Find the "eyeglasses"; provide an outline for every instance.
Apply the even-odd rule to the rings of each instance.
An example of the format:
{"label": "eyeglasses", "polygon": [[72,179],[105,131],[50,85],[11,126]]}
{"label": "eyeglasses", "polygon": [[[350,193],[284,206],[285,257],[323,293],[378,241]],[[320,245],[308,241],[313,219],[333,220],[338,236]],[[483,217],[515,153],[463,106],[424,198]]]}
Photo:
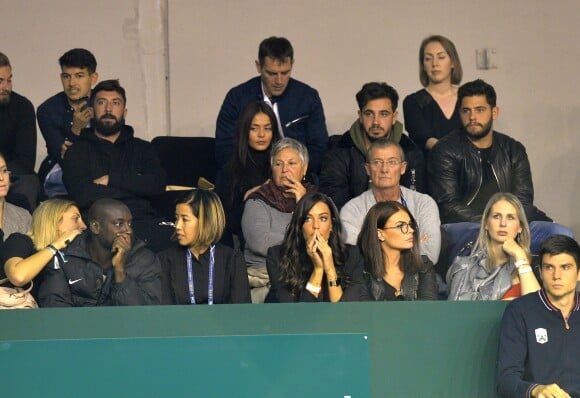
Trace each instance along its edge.
{"label": "eyeglasses", "polygon": [[6,177],[11,175],[11,171],[9,171],[9,170],[5,168],[0,170],[0,174],[2,177]]}
{"label": "eyeglasses", "polygon": [[396,167],[398,165],[402,163],[402,161],[395,159],[384,160],[380,159],[374,159],[368,162],[371,166],[371,167],[378,168],[383,168],[384,165],[386,165],[390,168]]}
{"label": "eyeglasses", "polygon": [[377,228],[382,230],[393,229],[398,229],[402,232],[401,233],[405,234],[409,233],[409,230],[412,229],[414,230],[415,229],[414,224],[413,222],[409,223],[404,222],[392,227],[389,227]]}

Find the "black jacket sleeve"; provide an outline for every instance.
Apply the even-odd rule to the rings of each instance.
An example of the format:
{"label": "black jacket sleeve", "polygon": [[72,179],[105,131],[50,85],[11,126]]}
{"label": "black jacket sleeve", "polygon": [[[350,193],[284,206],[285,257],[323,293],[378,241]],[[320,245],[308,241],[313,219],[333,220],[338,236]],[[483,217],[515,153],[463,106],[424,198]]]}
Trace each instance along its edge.
{"label": "black jacket sleeve", "polygon": [[503,165],[498,163],[494,168],[497,168],[501,174],[498,178],[510,186],[500,187],[505,191],[513,193],[521,202],[525,210],[528,221],[533,221],[535,213],[533,204],[534,196],[534,191],[530,163],[524,146],[519,142],[509,137],[495,133],[496,137],[500,144],[497,148],[499,153],[495,156],[498,162],[503,162]]}
{"label": "black jacket sleeve", "polygon": [[73,299],[67,278],[62,268],[55,268],[51,266],[47,266],[43,271],[42,281],[39,290],[39,307],[73,307]]}
{"label": "black jacket sleeve", "polygon": [[423,266],[419,273],[419,277],[417,295],[417,300],[438,300],[438,292],[436,280],[436,273],[432,262],[425,256],[421,256],[423,261]]}
{"label": "black jacket sleeve", "polygon": [[463,199],[465,195],[460,185],[460,175],[465,168],[464,155],[460,149],[454,145],[449,145],[440,141],[432,150],[429,157],[428,176],[431,194],[436,201],[440,209],[441,218],[444,223],[467,222],[481,222],[481,215],[467,206],[467,203]]}
{"label": "black jacket sleeve", "polygon": [[[11,152],[10,160],[7,161],[7,166],[15,175],[20,174],[33,174],[36,160],[37,139],[36,120],[34,108],[31,102],[24,97],[18,95],[19,108],[16,123],[15,139],[13,148],[4,149]],[[15,92],[13,95],[16,96]]]}
{"label": "black jacket sleeve", "polygon": [[339,210],[352,198],[350,191],[350,181],[351,177],[350,168],[350,157],[347,149],[336,147],[326,152],[321,168],[319,186],[320,191],[326,194],[332,199]]}
{"label": "black jacket sleeve", "polygon": [[114,305],[122,306],[143,305],[156,305],[161,304],[161,267],[158,259],[154,253],[142,246],[130,257],[125,267],[126,277],[122,283],[113,282],[111,290],[111,300]]}

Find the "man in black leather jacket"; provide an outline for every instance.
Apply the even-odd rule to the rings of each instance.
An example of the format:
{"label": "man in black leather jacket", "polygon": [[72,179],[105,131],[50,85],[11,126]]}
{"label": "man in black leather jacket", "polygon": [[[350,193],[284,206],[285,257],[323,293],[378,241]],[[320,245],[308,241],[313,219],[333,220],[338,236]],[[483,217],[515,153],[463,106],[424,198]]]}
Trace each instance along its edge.
{"label": "man in black leather jacket", "polygon": [[[499,109],[496,105],[496,95],[494,87],[479,79],[460,86],[458,93],[459,111],[463,128],[452,132],[440,140],[432,150],[428,164],[428,177],[431,194],[438,203],[443,226],[455,244],[455,250],[459,250],[470,240],[475,239],[483,211],[489,198],[496,192],[511,192],[522,202],[530,225],[532,236],[532,253],[536,253],[542,241],[549,236],[558,233],[572,236],[572,232],[568,229],[552,222],[545,214],[534,207],[533,202],[534,192],[529,161],[524,147],[521,143],[506,135],[493,130],[493,121],[498,117]],[[449,223],[478,223],[453,225]]]}
{"label": "man in black leather jacket", "polygon": [[367,151],[373,141],[385,137],[401,146],[404,152],[407,163],[406,173],[401,178],[401,184],[410,189],[425,193],[426,189],[425,173],[425,161],[421,150],[403,131],[403,125],[397,121],[397,107],[399,97],[397,91],[386,83],[371,82],[363,85],[362,89],[355,95],[359,107],[358,116],[348,131],[343,134],[337,142],[325,155],[320,174],[320,190],[331,197],[339,210],[351,199],[361,194],[369,189],[369,178],[365,169]]}

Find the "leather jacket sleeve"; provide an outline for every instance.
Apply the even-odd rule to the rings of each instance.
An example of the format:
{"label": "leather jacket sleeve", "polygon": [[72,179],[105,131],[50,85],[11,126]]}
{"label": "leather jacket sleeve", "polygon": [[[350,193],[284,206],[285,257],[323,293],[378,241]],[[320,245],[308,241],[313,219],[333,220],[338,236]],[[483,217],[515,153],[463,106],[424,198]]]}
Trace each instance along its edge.
{"label": "leather jacket sleeve", "polygon": [[501,134],[496,133],[496,138],[499,145],[497,146],[498,153],[494,161],[494,165],[498,170],[501,190],[513,193],[521,202],[525,210],[528,221],[534,221],[534,208],[533,204],[534,194],[530,163],[524,146],[519,142]]}
{"label": "leather jacket sleeve", "polygon": [[466,193],[461,191],[460,180],[461,169],[465,167],[465,158],[463,149],[454,142],[446,140],[445,145],[437,144],[430,153],[428,170],[428,174],[431,194],[436,201],[440,209],[440,215],[443,223],[466,222],[481,222],[481,215],[469,208],[465,199]]}

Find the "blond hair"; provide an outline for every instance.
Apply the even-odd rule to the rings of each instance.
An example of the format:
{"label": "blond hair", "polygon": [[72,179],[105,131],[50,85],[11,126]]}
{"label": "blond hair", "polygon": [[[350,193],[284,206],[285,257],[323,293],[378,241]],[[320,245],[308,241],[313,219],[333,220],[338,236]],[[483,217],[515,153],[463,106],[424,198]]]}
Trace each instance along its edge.
{"label": "blond hair", "polygon": [[50,199],[41,203],[35,210],[32,215],[32,219],[31,230],[29,235],[33,242],[36,249],[39,250],[44,248],[56,240],[59,235],[58,225],[62,221],[64,213],[72,207],[78,207],[75,202],[63,199]]}
{"label": "blond hair", "polygon": [[525,211],[519,199],[511,193],[499,192],[491,196],[487,203],[483,213],[478,238],[471,253],[481,250],[485,251],[488,261],[487,265],[489,272],[493,269],[497,261],[495,253],[492,249],[492,244],[491,239],[487,231],[486,226],[488,219],[491,215],[492,208],[498,201],[504,200],[511,204],[514,208],[518,217],[522,231],[518,233],[515,239],[516,243],[523,249],[528,259],[531,259],[530,249],[531,235]]}

